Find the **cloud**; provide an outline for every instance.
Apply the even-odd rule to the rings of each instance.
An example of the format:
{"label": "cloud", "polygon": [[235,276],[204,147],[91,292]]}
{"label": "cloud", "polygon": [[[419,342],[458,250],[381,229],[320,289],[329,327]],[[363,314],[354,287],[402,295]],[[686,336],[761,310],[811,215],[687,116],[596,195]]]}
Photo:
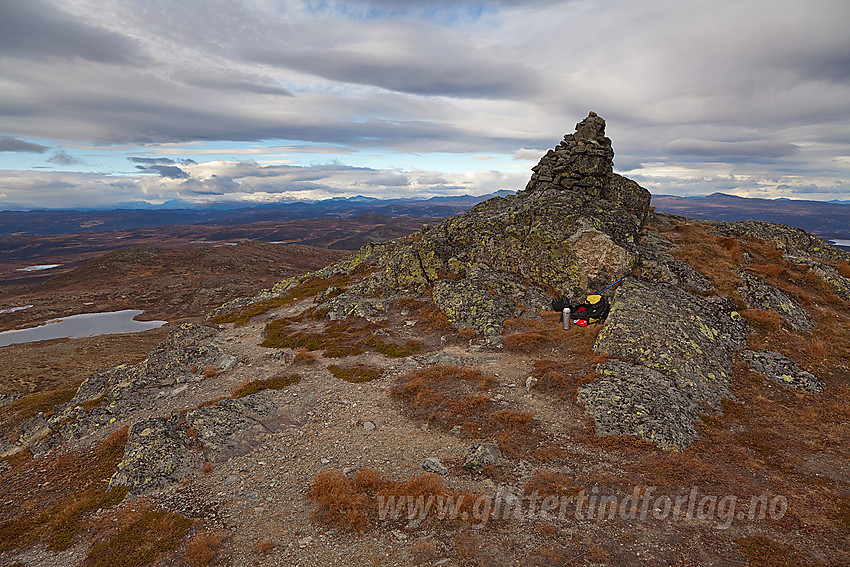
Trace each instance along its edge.
{"label": "cloud", "polygon": [[[249,57],[256,61],[319,76],[334,81],[374,86],[392,91],[421,95],[433,95],[464,98],[522,99],[532,95],[538,88],[542,78],[530,66],[504,58],[488,57],[472,52],[474,47],[466,45],[440,45],[433,41],[431,50],[424,52],[416,49],[417,40],[403,42],[388,40],[377,49],[378,45],[361,48],[351,45],[344,45],[334,49],[312,47],[308,50],[295,49],[283,51],[258,48],[245,52]],[[418,28],[410,28],[410,34],[422,34]],[[459,51],[468,51],[461,56],[452,56]]]}
{"label": "cloud", "polygon": [[122,34],[87,23],[52,3],[35,0],[28,0],[24,2],[5,2],[0,20],[0,50],[4,55],[26,58],[51,58],[66,59],[79,58],[102,63],[119,64],[137,62],[141,56],[136,43]]}
{"label": "cloud", "polygon": [[186,179],[190,177],[188,173],[179,167],[171,165],[151,165],[147,166],[136,166],[136,169],[146,173],[157,173],[162,177],[173,179]]}
{"label": "cloud", "polygon": [[46,152],[49,148],[39,144],[32,143],[9,137],[0,138],[0,152],[17,152],[40,153]]}
{"label": "cloud", "polygon": [[665,148],[670,154],[710,157],[726,157],[730,158],[745,157],[779,158],[792,155],[800,150],[800,146],[790,143],[771,141],[714,141],[691,139],[676,139],[666,144]]}
{"label": "cloud", "polygon": [[310,166],[265,166],[249,161],[216,161],[181,166],[154,164],[137,166],[140,173],[157,173],[153,175],[127,176],[117,180],[112,176],[97,173],[1,171],[6,195],[0,205],[14,203],[24,207],[43,207],[48,201],[53,208],[108,207],[114,204],[141,201],[160,203],[172,200],[202,202],[224,198],[249,203],[278,201],[282,198],[309,199],[325,199],[338,196],[349,197],[360,195],[385,198],[402,197],[425,197],[442,195],[485,194],[503,189],[516,190],[524,186],[527,175],[523,173],[506,173],[492,170],[455,173],[421,169],[382,169],[346,166],[338,163],[317,164]]}
{"label": "cloud", "polygon": [[[365,190],[395,194],[500,184],[499,177],[484,173],[472,157],[495,156],[489,163],[509,179],[521,161],[534,162],[592,109],[607,119],[619,169],[642,172],[655,180],[671,178],[661,190],[687,192],[737,179],[761,179],[754,190],[777,191],[777,185],[835,187],[850,175],[850,110],[850,45],[846,31],[850,5],[844,0],[692,3],[647,2],[482,0],[475,2],[379,0],[307,0],[218,2],[212,10],[191,1],[178,8],[166,0],[104,0],[35,0],[8,3],[0,20],[0,128],[4,165],[9,167],[18,151],[48,151],[48,147],[21,141],[34,138],[55,147],[76,143],[109,155],[109,145],[128,145],[125,155],[166,154],[172,161],[130,161],[144,168],[131,186],[169,193],[190,188],[266,197],[296,192],[312,195],[345,193],[356,183],[366,183]],[[257,156],[270,153],[293,153],[292,162],[305,163],[308,150],[345,158],[349,165],[391,163],[395,166],[372,171],[351,169],[270,170],[254,165],[194,164],[178,160],[174,155]],[[444,172],[432,164],[449,152],[461,155]],[[251,143],[228,154],[227,142]],[[425,183],[422,171],[444,183]],[[373,154],[396,157],[365,161]]]}
{"label": "cloud", "polygon": [[197,162],[188,158],[183,158],[177,161],[170,158],[163,157],[159,158],[131,157],[126,158],[131,162],[149,166],[156,165],[173,165],[179,163],[185,165],[196,165]]}
{"label": "cloud", "polygon": [[71,165],[75,165],[82,164],[83,161],[73,156],[64,150],[57,150],[48,160],[49,162],[67,166]]}

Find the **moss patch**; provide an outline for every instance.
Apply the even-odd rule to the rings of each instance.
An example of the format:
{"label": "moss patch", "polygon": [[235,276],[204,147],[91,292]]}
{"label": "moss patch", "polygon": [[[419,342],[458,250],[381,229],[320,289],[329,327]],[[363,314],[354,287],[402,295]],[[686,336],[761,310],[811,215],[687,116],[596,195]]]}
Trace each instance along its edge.
{"label": "moss patch", "polygon": [[282,375],[271,378],[251,381],[241,386],[233,392],[233,398],[239,398],[256,393],[260,391],[269,389],[280,390],[294,384],[298,383],[301,378],[299,375]]}
{"label": "moss patch", "polygon": [[237,325],[242,325],[255,316],[266,312],[271,309],[287,305],[326,291],[330,288],[343,286],[350,280],[350,276],[341,275],[328,278],[311,278],[289,289],[284,295],[255,302],[241,309],[228,313],[221,314],[213,318],[213,323],[233,323]]}
{"label": "moss patch", "polygon": [[174,550],[187,535],[192,525],[192,520],[173,513],[160,510],[147,511],[133,522],[105,541],[96,543],[86,557],[85,566],[90,567],[139,567],[152,564],[162,553]]}
{"label": "moss patch", "polygon": [[381,377],[381,369],[362,364],[355,364],[353,365],[344,367],[336,365],[329,365],[328,369],[331,374],[337,378],[352,383],[361,383],[371,381]]}

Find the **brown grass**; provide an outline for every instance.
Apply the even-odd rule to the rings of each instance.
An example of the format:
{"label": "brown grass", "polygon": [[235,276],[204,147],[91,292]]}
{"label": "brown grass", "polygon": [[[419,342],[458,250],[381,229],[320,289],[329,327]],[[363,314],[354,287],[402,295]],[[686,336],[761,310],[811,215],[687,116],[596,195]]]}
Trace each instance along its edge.
{"label": "brown grass", "polygon": [[582,488],[575,483],[574,477],[558,473],[537,470],[531,479],[526,482],[524,487],[526,494],[538,493],[541,498],[553,495],[560,496],[569,496],[577,494]]}
{"label": "brown grass", "polygon": [[308,365],[312,364],[316,361],[316,357],[313,353],[306,349],[302,348],[297,351],[294,356],[293,361],[293,365]]}
{"label": "brown grass", "polygon": [[[0,485],[0,498],[17,502],[15,507],[0,525],[0,551],[26,545],[41,538],[49,549],[56,551],[67,549],[73,542],[76,535],[88,522],[88,515],[100,508],[109,508],[120,502],[128,492],[126,488],[108,489],[107,483],[123,453],[127,432],[126,426],[88,452],[80,454],[51,455],[37,459],[21,460],[4,476]],[[39,486],[39,490],[32,490],[32,486]]]}
{"label": "brown grass", "polygon": [[734,271],[743,263],[743,258],[740,240],[735,237],[724,237],[713,234],[708,231],[706,226],[691,222],[678,224],[671,230],[664,233],[666,237],[676,244],[677,248],[671,252],[671,256],[689,263],[711,282],[718,291],[733,296],[739,283],[739,279]]}
{"label": "brown grass", "polygon": [[177,514],[160,510],[151,510],[143,513],[133,521],[102,541],[95,543],[85,559],[84,566],[89,567],[139,567],[152,564],[161,554],[175,549],[185,537],[191,528],[192,521]]}
{"label": "brown grass", "polygon": [[212,564],[216,557],[218,548],[222,545],[222,535],[219,533],[213,533],[204,531],[200,532],[190,539],[187,545],[186,556],[187,561],[194,567],[206,567]]}
{"label": "brown grass", "polygon": [[330,278],[313,278],[307,280],[287,291],[283,296],[260,301],[233,312],[221,314],[213,318],[213,323],[233,323],[238,326],[246,323],[253,317],[266,312],[271,309],[284,306],[318,294],[333,286],[344,287],[350,280],[350,276],[338,275]]}
{"label": "brown grass", "polygon": [[333,376],[344,381],[354,383],[361,383],[375,380],[381,377],[382,369],[363,364],[354,364],[347,366],[329,365],[328,370]]}
{"label": "brown grass", "polygon": [[499,443],[500,448],[508,455],[528,454],[546,441],[546,435],[532,413],[503,410],[490,402],[490,396],[484,393],[496,383],[495,376],[484,374],[476,369],[451,366],[438,366],[415,370],[399,377],[392,391],[392,395],[401,402],[407,414],[411,417],[443,430],[447,430],[460,425],[463,435],[471,437],[490,437]]}
{"label": "brown grass", "polygon": [[260,555],[266,555],[272,551],[276,546],[274,542],[270,540],[263,540],[256,543],[253,549],[254,553]]}
{"label": "brown grass", "polygon": [[338,358],[361,354],[373,332],[379,328],[375,325],[363,319],[352,317],[341,321],[327,321],[321,329],[292,328],[297,326],[297,320],[285,318],[272,321],[266,325],[265,338],[261,345],[270,348],[281,348],[304,349],[308,351],[322,350],[325,357]]}
{"label": "brown grass", "polygon": [[54,414],[54,407],[69,402],[75,395],[78,387],[49,390],[24,395],[9,406],[2,409],[3,430],[9,432],[27,420],[42,412],[48,417]]}
{"label": "brown grass", "polygon": [[739,549],[746,558],[750,567],[792,567],[805,564],[814,567],[815,563],[804,562],[802,554],[795,548],[777,541],[765,536],[758,535],[736,539],[735,542]]}
{"label": "brown grass", "polygon": [[300,375],[294,374],[290,375],[281,375],[270,378],[250,381],[236,388],[232,392],[233,398],[239,398],[256,393],[262,390],[271,389],[276,390],[280,390],[299,382],[301,378]]}
{"label": "brown grass", "polygon": [[375,469],[361,469],[350,477],[336,471],[319,473],[315,478],[311,487],[306,496],[316,504],[314,515],[319,522],[325,525],[362,533],[375,526],[379,519],[378,497],[407,498],[449,496],[464,499],[459,509],[471,517],[472,506],[477,495],[464,491],[450,490],[439,476],[427,473],[407,480],[398,481],[389,479]]}
{"label": "brown grass", "polygon": [[422,341],[407,340],[403,347],[391,342],[385,342],[377,337],[377,335],[373,335],[367,340],[366,344],[377,352],[391,358],[398,358],[407,357],[422,350]]}
{"label": "brown grass", "polygon": [[580,333],[584,334],[591,333],[595,336],[598,332],[598,328],[592,330],[575,328],[567,331],[563,330],[562,325],[558,320],[559,315],[546,312],[542,320],[521,319],[510,319],[505,322],[503,328],[504,337],[503,342],[504,349],[511,352],[536,353],[550,346],[553,351],[561,350],[564,344],[569,344],[571,339]]}
{"label": "brown grass", "polygon": [[459,332],[456,328],[449,320],[443,312],[439,310],[430,298],[423,300],[410,297],[403,297],[393,301],[393,308],[400,310],[407,309],[410,317],[417,319],[424,325],[423,332],[432,332],[451,335]]}

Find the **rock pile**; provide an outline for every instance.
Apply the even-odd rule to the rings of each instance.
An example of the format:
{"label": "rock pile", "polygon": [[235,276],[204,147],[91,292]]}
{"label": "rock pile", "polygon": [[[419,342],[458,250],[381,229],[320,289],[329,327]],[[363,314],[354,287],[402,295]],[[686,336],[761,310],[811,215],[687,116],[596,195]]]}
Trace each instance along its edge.
{"label": "rock pile", "polygon": [[457,327],[471,328],[487,336],[499,335],[504,320],[546,308],[550,300],[543,290],[551,287],[558,293],[585,293],[624,276],[638,264],[637,239],[649,208],[650,193],[633,182],[613,173],[613,153],[610,140],[604,136],[605,121],[592,112],[562,143],[541,159],[527,188],[513,196],[491,199],[456,217],[449,218],[437,227],[426,227],[418,235],[384,246],[373,246],[361,251],[360,260],[373,262],[379,269],[366,281],[329,300],[331,318],[343,318],[353,313],[378,318],[389,300],[398,295],[430,291],[435,303]]}

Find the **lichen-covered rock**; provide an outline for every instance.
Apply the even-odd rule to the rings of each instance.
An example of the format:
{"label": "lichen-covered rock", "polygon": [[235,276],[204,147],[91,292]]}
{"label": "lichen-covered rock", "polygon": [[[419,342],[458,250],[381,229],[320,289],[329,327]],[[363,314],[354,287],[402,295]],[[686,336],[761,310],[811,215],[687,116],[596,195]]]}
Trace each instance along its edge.
{"label": "lichen-covered rock", "polygon": [[130,428],[124,454],[109,484],[128,486],[133,493],[141,494],[168,487],[196,473],[205,461],[222,462],[236,456],[246,454],[259,444],[267,434],[281,430],[284,426],[297,423],[279,401],[277,392],[268,390],[237,399],[222,400],[215,404],[198,408],[185,413],[173,412],[170,417],[156,417],[137,422]]}
{"label": "lichen-covered rock", "polygon": [[813,374],[802,369],[795,363],[780,353],[771,351],[763,352],[757,352],[750,350],[743,350],[740,356],[753,370],[774,382],[788,388],[819,394],[823,392],[824,384],[820,379]]}
{"label": "lichen-covered rock", "polygon": [[208,460],[215,463],[225,461],[233,457],[248,453],[259,444],[265,434],[280,430],[281,426],[292,421],[288,414],[280,408],[275,399],[276,393],[272,391],[262,391],[255,394],[237,399],[222,400],[216,404],[189,411],[186,415],[186,423],[197,433],[199,442]]}
{"label": "lichen-covered rock", "polygon": [[470,270],[468,277],[460,280],[445,279],[434,283],[432,295],[434,303],[449,319],[458,328],[470,327],[484,335],[494,336],[500,333],[503,322],[509,318],[520,316],[524,311],[522,306],[533,311],[547,308],[548,299],[543,292],[525,284],[509,274],[483,269],[476,267]]}
{"label": "lichen-covered rock", "polygon": [[[590,415],[603,416],[614,409],[605,393],[642,399],[665,393],[656,408],[666,407],[669,415],[663,417],[656,411],[648,412],[625,400],[615,403],[618,427],[608,418],[596,426],[601,435],[613,431],[628,432],[667,448],[674,446],[682,449],[693,440],[692,429],[681,424],[692,423],[699,413],[720,409],[721,399],[732,397],[729,387],[729,374],[735,350],[744,347],[747,330],[744,324],[732,317],[735,302],[698,296],[671,285],[626,279],[613,296],[611,312],[594,346],[594,350],[621,359],[630,364],[609,363],[598,383],[586,387],[582,398]],[[647,380],[641,382],[641,368]]]}
{"label": "lichen-covered rock", "polygon": [[444,475],[448,474],[448,470],[446,466],[442,463],[440,459],[436,457],[429,457],[424,459],[421,466],[424,471],[440,475]]}
{"label": "lichen-covered rock", "polygon": [[809,270],[820,278],[832,287],[837,295],[846,301],[850,301],[850,279],[842,275],[839,270],[830,265],[807,258],[789,257],[790,260],[798,264],[807,266]]}
{"label": "lichen-covered rock", "polygon": [[136,365],[124,364],[93,373],[81,384],[72,400],[48,419],[46,433],[28,440],[28,447],[36,454],[43,454],[64,442],[74,439],[80,439],[128,417],[140,408],[154,406],[158,398],[166,394],[163,389],[204,380],[204,368],[211,366],[219,372],[225,371],[235,362],[235,358],[224,353],[211,342],[219,332],[207,326],[185,323],[172,329],[166,339],[150,352],[148,358]]}
{"label": "lichen-covered rock", "polygon": [[489,293],[487,288],[477,282],[466,280],[440,280],[433,287],[433,299],[436,306],[442,311],[457,328],[471,327],[485,335],[496,335],[500,333],[502,323],[513,316],[516,310],[509,298]]}
{"label": "lichen-covered rock", "polygon": [[814,325],[806,312],[795,300],[754,274],[745,270],[738,271],[744,285],[737,289],[746,303],[751,307],[775,311],[781,315],[797,330],[810,331],[814,329]]}
{"label": "lichen-covered rock", "polygon": [[[402,295],[430,295],[453,323],[493,336],[498,334],[505,319],[545,307],[551,299],[539,300],[547,287],[555,293],[580,295],[597,290],[630,272],[638,263],[637,240],[649,207],[650,193],[634,182],[613,173],[613,151],[610,140],[604,136],[605,121],[592,112],[564,141],[540,160],[526,189],[508,197],[491,199],[436,226],[427,226],[415,234],[389,243],[365,246],[355,257],[306,276],[322,278],[334,273],[350,273],[363,263],[370,263],[370,276],[324,303],[329,319],[359,316],[375,321],[380,320],[389,302]],[[257,298],[270,296],[292,286],[289,280]],[[520,282],[521,291],[513,285],[492,286],[486,281]]]}
{"label": "lichen-covered rock", "polygon": [[773,244],[787,255],[792,256],[814,258],[824,260],[841,260],[850,261],[850,253],[844,251],[801,229],[780,224],[763,221],[748,220],[735,222],[703,221],[714,226],[718,232],[729,234],[740,234],[764,240]]}
{"label": "lichen-covered rock", "polygon": [[642,278],[651,282],[671,284],[695,292],[705,292],[712,289],[712,285],[705,277],[689,264],[665,254],[656,252],[650,249],[641,247],[640,252],[640,273]]}
{"label": "lichen-covered rock", "polygon": [[693,402],[671,377],[644,366],[639,366],[618,360],[612,360],[596,367],[600,375],[593,383],[579,388],[577,399],[585,405],[593,418],[597,435],[602,436],[621,435],[633,435],[654,443],[662,448],[683,450],[698,437],[694,423],[697,417],[697,408]]}
{"label": "lichen-covered rock", "polygon": [[4,393],[0,395],[0,407],[4,407],[9,405],[13,403],[22,396],[16,393]]}
{"label": "lichen-covered rock", "polygon": [[465,461],[463,467],[479,473],[483,471],[486,467],[498,465],[501,459],[501,451],[497,445],[489,443],[475,444],[468,449]]}
{"label": "lichen-covered rock", "polygon": [[178,482],[203,465],[203,455],[193,444],[188,435],[185,421],[179,412],[175,412],[170,418],[154,417],[136,423],[130,429],[123,456],[110,481],[110,486],[127,486],[133,494],[142,494],[161,489]]}

